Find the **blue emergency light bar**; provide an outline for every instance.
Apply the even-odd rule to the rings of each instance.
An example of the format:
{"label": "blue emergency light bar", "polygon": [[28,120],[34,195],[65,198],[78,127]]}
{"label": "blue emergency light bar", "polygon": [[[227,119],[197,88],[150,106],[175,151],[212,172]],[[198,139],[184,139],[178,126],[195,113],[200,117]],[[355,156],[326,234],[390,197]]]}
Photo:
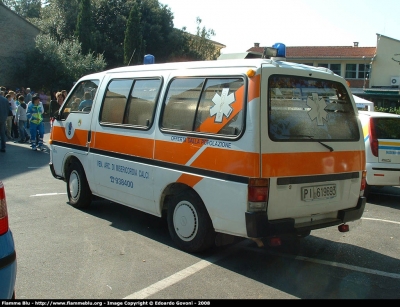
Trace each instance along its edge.
{"label": "blue emergency light bar", "polygon": [[286,46],[284,44],[280,43],[275,43],[272,47],[278,50],[277,51],[276,57],[281,57],[285,58],[286,56]]}

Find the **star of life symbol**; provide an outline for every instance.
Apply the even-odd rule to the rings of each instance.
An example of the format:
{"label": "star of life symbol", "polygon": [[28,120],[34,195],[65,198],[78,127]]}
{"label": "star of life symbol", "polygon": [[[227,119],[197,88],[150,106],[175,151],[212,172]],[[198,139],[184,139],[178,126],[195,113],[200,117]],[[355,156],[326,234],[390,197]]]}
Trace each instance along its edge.
{"label": "star of life symbol", "polygon": [[211,108],[210,109],[210,115],[211,117],[215,115],[216,115],[214,122],[221,123],[223,119],[223,115],[225,115],[228,119],[233,110],[230,104],[232,104],[235,100],[234,93],[229,94],[228,96],[229,90],[229,88],[223,88],[222,91],[221,96],[220,96],[216,93],[212,100],[213,101],[215,105]]}
{"label": "star of life symbol", "polygon": [[323,98],[319,98],[317,93],[313,93],[311,99],[310,96],[307,100],[307,105],[312,108],[311,109],[308,113],[309,116],[311,120],[317,119],[317,124],[318,126],[322,126],[324,125],[323,120],[327,121],[327,113],[324,109],[326,108],[326,104]]}

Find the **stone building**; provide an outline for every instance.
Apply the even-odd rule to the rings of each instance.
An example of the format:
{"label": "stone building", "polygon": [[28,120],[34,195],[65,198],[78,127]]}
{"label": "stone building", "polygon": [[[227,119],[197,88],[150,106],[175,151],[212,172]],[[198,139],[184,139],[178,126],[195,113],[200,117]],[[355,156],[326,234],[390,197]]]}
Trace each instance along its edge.
{"label": "stone building", "polygon": [[29,85],[21,84],[21,80],[17,80],[15,73],[16,67],[23,65],[25,62],[26,52],[35,48],[35,38],[41,32],[38,28],[11,10],[0,1],[0,31],[2,39],[0,50],[0,85],[9,88],[14,89],[21,86],[25,87],[29,87]]}

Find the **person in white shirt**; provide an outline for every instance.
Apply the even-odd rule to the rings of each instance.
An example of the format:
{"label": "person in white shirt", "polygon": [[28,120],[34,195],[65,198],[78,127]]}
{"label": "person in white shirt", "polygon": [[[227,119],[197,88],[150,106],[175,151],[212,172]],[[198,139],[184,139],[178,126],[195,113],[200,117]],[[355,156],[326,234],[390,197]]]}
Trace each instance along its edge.
{"label": "person in white shirt", "polygon": [[15,139],[17,139],[19,135],[18,126],[14,122],[17,109],[16,94],[14,91],[10,91],[7,93],[11,95],[10,105],[12,113],[11,133],[11,137]]}
{"label": "person in white shirt", "polygon": [[26,113],[27,109],[27,105],[24,101],[24,96],[22,95],[18,97],[19,103],[19,104],[17,108],[16,117],[15,115],[14,123],[18,125],[19,129],[19,139],[18,143],[25,143],[29,141],[30,137],[26,129],[27,117]]}

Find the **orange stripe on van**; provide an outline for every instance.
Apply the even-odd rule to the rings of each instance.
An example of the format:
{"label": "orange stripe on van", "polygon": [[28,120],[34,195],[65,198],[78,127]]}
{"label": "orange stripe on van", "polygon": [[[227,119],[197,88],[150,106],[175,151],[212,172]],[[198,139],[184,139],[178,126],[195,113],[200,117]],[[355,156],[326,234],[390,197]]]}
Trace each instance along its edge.
{"label": "orange stripe on van", "polygon": [[260,97],[260,75],[256,75],[251,78],[249,78],[248,95],[248,102],[249,102],[256,98]]}
{"label": "orange stripe on van", "polygon": [[341,152],[337,151],[328,153],[321,152],[287,153],[262,154],[262,177],[278,177],[293,176],[312,175],[340,173],[359,171],[365,170],[365,155],[364,151],[345,151]]}
{"label": "orange stripe on van", "polygon": [[259,163],[260,159],[260,155],[257,153],[246,152],[220,149],[221,148],[208,147],[191,165],[191,166],[204,169],[207,169],[219,172],[249,177],[259,177],[260,164]]}
{"label": "orange stripe on van", "polygon": [[65,127],[53,126],[52,129],[52,141],[57,140],[57,141],[86,147],[87,145],[88,135],[88,131],[86,130],[79,129],[75,129],[73,137],[70,139],[67,138],[65,132]]}
{"label": "orange stripe on van", "polygon": [[133,137],[127,133],[129,135],[124,135],[112,134],[100,132],[93,132],[92,141],[91,147],[96,149],[119,153],[148,158],[153,158],[153,151],[154,139]]}
{"label": "orange stripe on van", "polygon": [[186,184],[187,185],[191,187],[193,187],[204,178],[201,177],[188,174],[183,174],[178,178],[177,182]]}
{"label": "orange stripe on van", "polygon": [[[203,169],[230,174],[253,177],[258,177],[260,168],[259,159],[259,154],[255,153],[238,151],[220,148],[208,147],[190,164],[190,166]],[[155,159],[158,160],[182,165],[186,165],[203,145],[189,142],[182,142],[156,141]],[[208,141],[203,139],[198,139],[202,141]]]}

